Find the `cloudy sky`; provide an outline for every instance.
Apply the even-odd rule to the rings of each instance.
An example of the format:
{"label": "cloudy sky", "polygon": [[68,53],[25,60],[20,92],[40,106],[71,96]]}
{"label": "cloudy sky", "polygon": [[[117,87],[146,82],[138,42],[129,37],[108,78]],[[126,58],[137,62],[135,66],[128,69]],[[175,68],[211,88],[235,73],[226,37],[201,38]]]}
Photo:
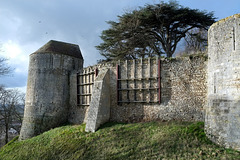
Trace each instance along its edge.
{"label": "cloudy sky", "polygon": [[[108,29],[107,20],[117,20],[117,15],[121,15],[126,11],[132,10],[147,3],[153,4],[159,2],[158,0],[37,0],[0,0],[0,56],[2,57],[9,58],[8,63],[14,70],[11,76],[5,77],[0,77],[0,84],[4,84],[7,88],[18,88],[24,92],[26,89],[28,64],[28,56],[50,40],[57,40],[77,44],[80,46],[85,62],[84,66],[95,65],[97,60],[102,58],[94,46],[98,45],[102,41],[99,37],[102,30]],[[224,18],[240,12],[240,0],[179,0],[179,4],[195,9],[213,11],[218,19]]]}

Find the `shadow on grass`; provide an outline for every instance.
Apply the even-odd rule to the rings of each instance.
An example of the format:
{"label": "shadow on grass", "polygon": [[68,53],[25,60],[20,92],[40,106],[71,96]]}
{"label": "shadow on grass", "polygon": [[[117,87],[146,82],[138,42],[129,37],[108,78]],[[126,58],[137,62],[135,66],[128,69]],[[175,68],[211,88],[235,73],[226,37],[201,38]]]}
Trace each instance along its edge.
{"label": "shadow on grass", "polygon": [[126,125],[127,123],[111,122],[108,122],[100,126],[98,130],[101,129],[112,127],[118,125]]}

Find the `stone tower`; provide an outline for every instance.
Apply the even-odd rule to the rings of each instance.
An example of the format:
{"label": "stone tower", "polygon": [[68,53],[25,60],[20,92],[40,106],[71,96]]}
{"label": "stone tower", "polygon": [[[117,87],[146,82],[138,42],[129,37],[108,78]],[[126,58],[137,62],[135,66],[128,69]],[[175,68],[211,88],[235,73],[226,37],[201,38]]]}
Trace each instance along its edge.
{"label": "stone tower", "polygon": [[22,140],[35,136],[45,131],[58,126],[62,124],[67,122],[68,117],[69,101],[70,96],[69,95],[69,77],[71,72],[75,70],[83,69],[83,59],[78,45],[55,41],[51,40],[46,44],[38,50],[30,55],[27,89],[25,105],[24,117],[19,139]]}
{"label": "stone tower", "polygon": [[208,37],[209,37],[208,42],[208,57],[209,55],[208,64],[208,94],[207,96],[208,102],[206,110],[205,123],[205,129],[208,136],[211,140],[217,143],[226,147],[230,147],[235,149],[240,150],[240,14],[237,14],[219,21],[211,26],[209,30]]}

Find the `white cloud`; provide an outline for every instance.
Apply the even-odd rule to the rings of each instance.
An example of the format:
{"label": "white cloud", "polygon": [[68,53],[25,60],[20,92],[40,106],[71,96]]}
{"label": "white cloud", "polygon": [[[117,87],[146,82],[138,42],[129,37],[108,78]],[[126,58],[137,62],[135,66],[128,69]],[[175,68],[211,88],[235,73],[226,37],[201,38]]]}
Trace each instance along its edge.
{"label": "white cloud", "polygon": [[[101,41],[99,37],[102,30],[109,28],[105,21],[113,20],[117,20],[117,15],[120,15],[127,11],[134,9],[147,3],[158,3],[160,0],[90,0],[43,0],[39,1],[21,0],[1,0],[0,11],[0,18],[1,22],[0,29],[0,43],[3,47],[4,52],[0,52],[0,56],[3,56],[9,58],[9,64],[15,69],[12,77],[0,78],[0,84],[3,83],[10,87],[22,87],[26,86],[29,53],[31,54],[50,40],[52,39],[71,43],[78,44],[84,57],[84,66],[94,65],[101,57],[94,46],[98,45]],[[240,2],[239,0],[230,0],[232,3],[225,2],[225,0],[220,0],[218,4],[223,6],[215,8],[215,5],[209,5],[209,3],[215,3],[215,0],[210,0],[205,3],[200,0],[191,1],[187,0],[178,1],[185,6],[196,8],[205,9],[219,13],[224,13],[224,15],[215,15],[218,17],[226,17],[231,15],[237,10]],[[225,8],[231,8],[231,12]],[[225,15],[225,11],[229,11],[227,15]]]}
{"label": "white cloud", "polygon": [[19,44],[10,40],[5,43],[3,43],[2,48],[2,52],[0,52],[0,56],[4,57],[8,59],[8,64],[13,68],[15,68],[15,72],[20,72],[20,71],[25,74],[26,74],[27,69],[28,65],[28,58],[24,52],[23,51],[24,47],[19,45]]}
{"label": "white cloud", "polygon": [[1,56],[11,59],[11,60],[14,59],[18,58],[18,56],[20,56],[22,52],[21,48],[18,44],[14,43],[10,40],[9,41],[3,44],[2,48],[4,52],[1,53]]}
{"label": "white cloud", "polygon": [[0,55],[2,57],[8,58],[7,65],[11,67],[13,71],[12,72],[10,76],[2,77],[0,77],[1,82],[0,83],[1,84],[5,85],[7,87],[12,87],[10,88],[17,87],[25,87],[26,85],[27,74],[28,68],[28,58],[24,52],[24,46],[20,46],[18,43],[11,40],[8,41],[2,44]]}
{"label": "white cloud", "polygon": [[[1,23],[0,27],[1,39],[3,41],[7,41],[7,39],[14,37],[19,28],[22,24],[22,22],[20,18],[16,16],[13,12],[9,10],[4,8],[5,9],[1,9],[0,7],[0,15]],[[15,36],[14,40],[16,38]]]}
{"label": "white cloud", "polygon": [[18,87],[10,88],[10,87],[6,89],[16,89],[23,93],[26,93],[26,86],[22,87]]}

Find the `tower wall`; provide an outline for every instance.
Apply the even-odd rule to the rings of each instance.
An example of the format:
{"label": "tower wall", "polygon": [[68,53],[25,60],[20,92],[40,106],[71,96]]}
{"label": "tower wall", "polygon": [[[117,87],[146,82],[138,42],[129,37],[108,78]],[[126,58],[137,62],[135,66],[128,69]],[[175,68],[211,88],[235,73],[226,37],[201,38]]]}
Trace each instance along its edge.
{"label": "tower wall", "polygon": [[[67,54],[63,54],[58,52],[51,52],[46,49],[40,49],[40,50],[30,55],[29,69],[27,86],[27,90],[25,104],[24,118],[21,130],[20,137],[21,140],[33,137],[45,131],[58,126],[62,124],[67,122],[68,117],[69,101],[70,98],[69,93],[69,78],[70,72],[76,69],[81,69],[83,65],[83,61],[81,58]],[[55,42],[51,42],[47,48],[52,48],[53,51]]]}
{"label": "tower wall", "polygon": [[205,129],[209,138],[215,142],[222,145],[236,149],[240,150],[240,117],[239,119],[240,111],[240,14],[237,14],[222,20],[212,25],[209,30],[208,41],[209,44],[208,49],[208,84],[207,82],[208,93],[207,98],[208,102],[206,110],[205,123]]}

